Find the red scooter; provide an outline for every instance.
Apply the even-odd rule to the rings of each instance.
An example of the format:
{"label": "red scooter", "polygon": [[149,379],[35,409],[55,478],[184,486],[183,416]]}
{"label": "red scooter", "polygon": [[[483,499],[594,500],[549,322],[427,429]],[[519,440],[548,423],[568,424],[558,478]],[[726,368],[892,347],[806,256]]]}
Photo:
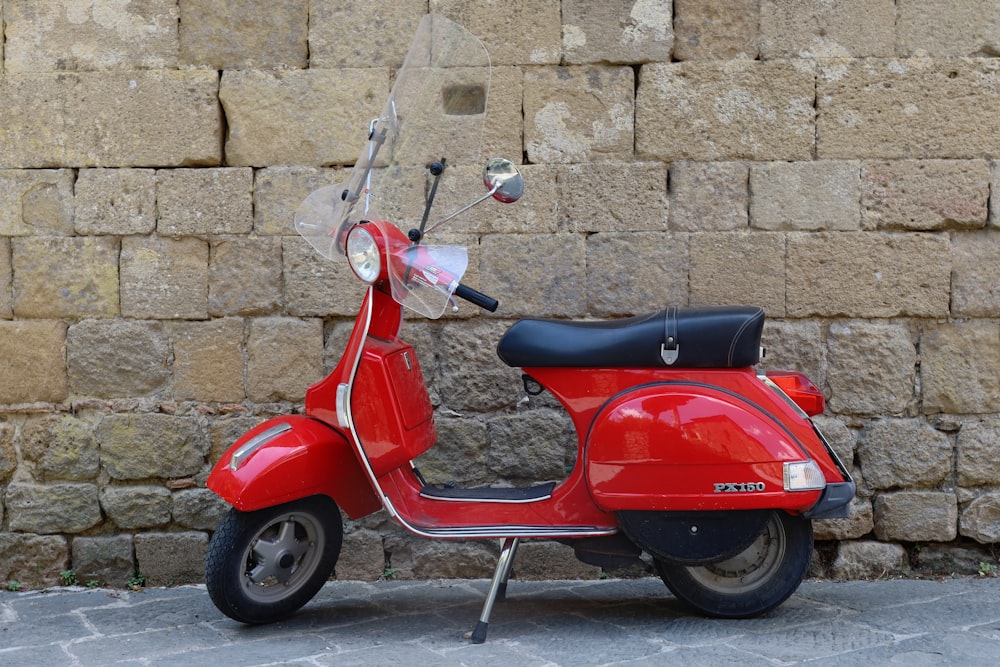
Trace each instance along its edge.
{"label": "red scooter", "polygon": [[[399,337],[405,307],[430,318],[439,318],[457,297],[492,312],[498,302],[460,282],[469,261],[465,247],[427,244],[431,231],[487,198],[513,203],[523,192],[523,178],[512,161],[491,158],[482,173],[487,192],[451,214],[431,219],[438,190],[456,195],[466,183],[480,182],[468,165],[479,165],[490,73],[488,54],[477,39],[446,18],[430,15],[423,20],[382,115],[369,125],[369,142],[344,184],[319,189],[296,211],[295,227],[323,256],[347,259],[354,276],[368,286],[340,363],[326,378],[308,389],[304,414],[272,418],[245,434],[220,458],[207,486],[233,506],[212,537],[206,560],[206,585],[212,600],[225,615],[245,623],[267,623],[287,616],[310,600],[333,572],[342,543],[341,510],[354,520],[383,509],[409,531],[433,539],[502,539],[497,566],[472,641],[484,642],[493,603],[504,594],[520,539],[553,539],[571,545],[582,561],[609,568],[635,564],[645,551],[668,588],[681,600],[703,613],[724,618],[760,615],[782,603],[801,583],[812,557],[812,519],[844,517],[856,489],[851,477],[809,418],[824,411],[823,394],[799,372],[757,372],[764,312],[756,307],[672,308],[616,321],[521,320],[512,325],[496,346],[503,363],[523,369],[526,392],[548,391],[567,409],[579,438],[576,463],[566,478],[521,488],[451,488],[426,483],[412,461],[436,444],[434,413],[415,350]],[[406,221],[407,234],[388,220]]]}

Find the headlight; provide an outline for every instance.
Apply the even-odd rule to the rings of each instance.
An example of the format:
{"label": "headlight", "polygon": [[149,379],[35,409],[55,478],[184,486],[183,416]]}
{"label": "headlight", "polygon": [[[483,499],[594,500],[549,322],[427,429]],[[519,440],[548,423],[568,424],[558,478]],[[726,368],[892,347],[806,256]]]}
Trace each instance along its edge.
{"label": "headlight", "polygon": [[359,279],[367,283],[372,283],[377,279],[381,272],[379,248],[372,234],[362,227],[355,227],[350,233],[347,240],[346,251],[347,258],[352,269]]}

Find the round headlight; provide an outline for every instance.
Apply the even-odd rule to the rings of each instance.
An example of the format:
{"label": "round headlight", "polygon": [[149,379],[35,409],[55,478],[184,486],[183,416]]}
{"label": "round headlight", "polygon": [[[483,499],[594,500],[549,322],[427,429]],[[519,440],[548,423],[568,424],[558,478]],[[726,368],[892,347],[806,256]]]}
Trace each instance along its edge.
{"label": "round headlight", "polygon": [[380,260],[380,255],[377,243],[371,233],[362,227],[355,227],[350,233],[347,240],[346,249],[347,258],[352,269],[359,279],[367,283],[372,283],[377,279],[381,271]]}

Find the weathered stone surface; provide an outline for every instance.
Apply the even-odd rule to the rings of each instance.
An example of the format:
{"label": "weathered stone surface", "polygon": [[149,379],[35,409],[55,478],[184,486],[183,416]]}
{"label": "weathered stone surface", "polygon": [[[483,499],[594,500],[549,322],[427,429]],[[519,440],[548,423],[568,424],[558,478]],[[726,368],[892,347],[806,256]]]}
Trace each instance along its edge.
{"label": "weathered stone surface", "polygon": [[266,12],[256,3],[246,0],[223,4],[209,0],[186,0],[180,3],[179,39],[180,43],[180,61],[184,64],[209,67],[214,70],[227,70],[249,68],[306,67],[308,63],[309,0],[293,0],[269,5]]}
{"label": "weathered stone surface", "polygon": [[850,231],[860,229],[860,163],[856,161],[837,161],[824,160],[807,162],[775,162],[751,165],[750,170],[750,196],[749,215],[752,228],[768,230],[819,230]]}
{"label": "weathered stone surface", "polygon": [[70,326],[66,338],[69,385],[74,394],[106,398],[138,396],[153,394],[166,388],[170,380],[169,358],[172,352],[161,322],[117,319],[85,320]]}
{"label": "weathered stone surface", "polygon": [[331,70],[225,71],[218,94],[226,115],[229,130],[225,146],[227,163],[234,166],[271,166],[289,164],[318,166],[353,163],[363,147],[370,119],[378,116],[389,89],[389,70],[381,68]]}
{"label": "weathered stone surface", "polygon": [[768,317],[780,317],[785,315],[785,234],[753,234],[745,232],[708,232],[701,234],[693,234],[690,243],[690,273],[691,305],[698,306],[751,304],[763,307]]}
{"label": "weathered stone surface", "polygon": [[817,152],[819,158],[974,158],[995,155],[1000,151],[1000,119],[995,112],[1000,99],[1000,65],[992,59],[927,59],[891,60],[865,59],[821,61],[817,87]]}
{"label": "weathered stone surface", "polygon": [[575,457],[577,446],[576,434],[567,415],[551,410],[533,410],[520,412],[515,415],[495,417],[487,421],[488,465],[491,471],[501,477],[521,484],[551,480],[561,480],[567,476],[567,466]]}
{"label": "weathered stone surface", "polygon": [[909,563],[906,553],[901,545],[871,541],[858,541],[839,544],[838,554],[832,568],[832,576],[841,579],[854,579],[877,578],[909,573]]}
{"label": "weathered stone surface", "polygon": [[899,54],[905,56],[954,56],[993,57],[1000,54],[1000,15],[993,0],[967,0],[958,3],[945,0],[900,0],[897,4],[897,49]]}
{"label": "weathered stone surface", "polygon": [[66,236],[73,234],[74,202],[73,193],[74,187],[72,171],[63,169],[0,169],[0,236],[25,236],[29,235]]}
{"label": "weathered stone surface", "polygon": [[102,418],[94,431],[100,446],[102,466],[114,480],[136,480],[154,478],[170,478],[185,477],[197,474],[204,465],[209,443],[196,422],[188,418],[159,414],[112,414]]}
{"label": "weathered stone surface", "polygon": [[949,311],[950,263],[948,238],[941,234],[807,233],[792,232],[788,234],[787,285],[786,297],[787,313],[790,317],[821,316],[886,317],[903,316],[926,317],[945,317]]}
{"label": "weathered stone surface", "polygon": [[12,293],[12,267],[11,246],[9,238],[0,238],[0,319],[9,319],[13,317]]}
{"label": "weathered stone surface", "polygon": [[955,493],[932,491],[900,491],[893,493],[884,493],[876,496],[874,502],[875,535],[882,541],[936,541],[941,542],[953,540],[957,535],[958,509]]}
{"label": "weathered stone surface", "polygon": [[181,169],[161,170],[157,172],[157,206],[158,214],[157,231],[163,236],[184,236],[218,234],[245,234],[251,230],[253,223],[252,196],[253,174],[250,168],[217,168],[213,169]]}
{"label": "weathered stone surface", "polygon": [[427,0],[399,0],[389,3],[378,0],[361,0],[348,4],[335,0],[314,0],[309,6],[309,67],[314,68],[388,67],[397,68],[401,66],[419,21],[426,12]]}
{"label": "weathered stone surface", "polygon": [[69,483],[41,484],[13,482],[6,487],[5,502],[8,515],[8,524],[11,530],[41,534],[81,532],[98,524],[102,520],[96,484]]}
{"label": "weathered stone surface", "polygon": [[[992,196],[989,202],[989,225],[991,229],[995,229],[1000,228],[1000,197]],[[1000,192],[1000,162],[994,161],[990,161],[991,192]]]}
{"label": "weathered stone surface", "polygon": [[322,187],[345,181],[348,174],[347,170],[292,166],[290,167],[268,167],[255,171],[253,191],[254,231],[259,235],[294,235],[293,214],[304,199],[313,191]]}
{"label": "weathered stone surface", "polygon": [[1000,317],[1000,236],[994,232],[954,234],[952,238],[952,288],[951,311],[955,317]]}
{"label": "weathered stone surface", "polygon": [[[467,234],[507,234],[528,233],[543,234],[556,232],[563,226],[572,226],[561,219],[566,209],[573,209],[586,195],[582,196],[589,184],[586,180],[580,183],[579,189],[570,182],[564,182],[565,170],[573,167],[557,167],[545,165],[523,165],[518,167],[524,179],[525,187],[523,196],[516,202],[506,204],[490,201],[465,212],[441,229],[449,237],[451,242],[468,246],[471,264],[477,250],[478,236],[463,236]],[[436,196],[432,217],[440,217],[467,205],[476,197],[481,196],[482,165],[455,167],[450,178],[442,180]],[[416,223],[423,212],[422,202],[418,201],[418,209],[411,214]],[[430,237],[433,243],[443,243],[442,232],[436,232]],[[588,164],[587,166],[602,171],[601,166]],[[613,207],[613,203],[605,201],[606,207]]]}
{"label": "weathered stone surface", "polygon": [[1000,393],[1000,327],[990,321],[971,321],[926,325],[920,340],[921,362],[920,370],[923,400],[923,412],[927,414],[942,412],[956,414],[992,413],[996,411],[996,398]]}
{"label": "weathered stone surface", "polygon": [[134,547],[138,569],[145,577],[147,585],[157,586],[187,584],[201,582],[204,577],[204,558],[207,550],[208,538],[207,534],[202,532],[152,532],[136,534],[134,538]]}
{"label": "weathered stone surface", "polygon": [[132,575],[135,568],[132,539],[132,535],[115,535],[113,536],[75,537],[72,541],[72,567],[79,582],[89,585],[92,581],[105,586],[123,586]]}
{"label": "weathered stone surface", "polygon": [[956,545],[928,543],[920,545],[920,549],[917,553],[917,568],[922,572],[935,575],[956,576],[962,576],[979,575],[981,567],[980,563],[991,561],[991,557],[988,549],[981,547],[970,547],[964,544]]}
{"label": "weathered stone surface", "polygon": [[828,337],[828,402],[831,412],[853,414],[902,414],[914,400],[917,357],[916,349],[908,331],[901,325],[844,320],[830,325]]}
{"label": "weathered stone surface", "polygon": [[151,233],[156,227],[156,171],[149,169],[81,169],[75,185],[76,207],[75,229],[78,234],[138,235]]}
{"label": "weathered stone surface", "polygon": [[865,228],[892,229],[906,229],[924,231],[944,229],[974,229],[986,226],[990,185],[989,164],[984,160],[903,160],[899,161],[866,161],[862,163],[861,175],[862,191],[862,214]]}
{"label": "weathered stone surface", "polygon": [[0,107],[5,109],[5,132],[0,135],[0,167],[43,168],[56,164],[64,167],[117,166],[171,166],[220,164],[221,158],[222,125],[218,104],[218,74],[214,71],[188,69],[184,70],[162,70],[14,75],[0,77]]}
{"label": "weathered stone surface", "polygon": [[469,3],[464,0],[430,0],[429,12],[443,14],[464,27],[483,41],[494,65],[524,64],[529,65],[556,64],[560,62],[561,48],[561,8],[559,0],[516,0],[500,3]]}
{"label": "weathered stone surface", "polygon": [[450,326],[446,333],[439,331],[434,333],[442,342],[435,386],[442,408],[461,413],[465,411],[487,412],[517,404],[524,394],[519,370],[506,366],[496,355],[495,346],[510,323],[481,318],[462,328]]}
{"label": "weathered stone surface", "polygon": [[292,318],[272,317],[251,320],[247,342],[248,365],[247,370],[247,395],[252,401],[300,400],[304,397],[306,388],[323,377],[322,356],[323,351],[322,322],[316,319],[302,320]]}
{"label": "weathered stone surface", "polygon": [[442,418],[435,416],[435,425],[439,438],[433,447],[416,459],[415,463],[428,483],[437,484],[453,484],[460,487],[468,487],[486,484],[491,478],[487,460],[488,448],[486,424],[480,420],[465,418]]}
{"label": "weathered stone surface", "polygon": [[318,316],[339,315],[352,316],[357,313],[366,286],[357,279],[346,261],[333,261],[319,254],[310,244],[300,237],[288,237],[281,240],[284,283],[285,287],[285,305],[289,314],[299,316]]}
{"label": "weathered stone surface", "polygon": [[848,518],[816,520],[813,524],[814,530],[814,539],[819,540],[848,540],[860,538],[871,533],[874,527],[874,517],[871,499],[856,497],[851,501]]}
{"label": "weathered stone surface", "polygon": [[891,0],[847,0],[836,4],[785,2],[781,0],[763,0],[760,5],[760,53],[762,58],[841,58],[890,57],[894,55],[894,39],[895,3]]}
{"label": "weathered stone surface", "polygon": [[101,507],[108,519],[116,524],[119,529],[130,530],[161,526],[171,521],[171,493],[161,486],[115,486],[105,488],[100,495]]}
{"label": "weathered stone surface", "polygon": [[[667,194],[667,166],[660,163],[639,163],[621,162],[574,164],[560,167],[557,173],[559,194],[559,224],[562,229],[579,232],[643,232],[666,231],[670,205]],[[531,166],[525,169],[526,195],[537,186],[538,167]],[[542,232],[537,225],[532,225],[531,231]]]}
{"label": "weathered stone surface", "polygon": [[[650,304],[684,306],[689,302],[688,285],[689,265],[687,235],[683,234],[648,232],[607,232],[590,235],[586,240],[587,294],[588,313],[601,317],[643,314],[651,308]],[[694,255],[690,260],[692,273],[694,269]]]}
{"label": "weathered stone surface", "polygon": [[817,415],[811,419],[849,472],[854,469],[854,463],[857,435],[842,420],[832,416],[824,415]]}
{"label": "weathered stone surface", "polygon": [[198,530],[214,530],[230,508],[228,504],[213,492],[205,488],[196,488],[177,491],[172,496],[172,511],[174,521],[187,528]]}
{"label": "weathered stone surface", "polygon": [[580,0],[562,0],[561,5],[562,27],[562,48],[564,62],[572,64],[600,62],[623,63],[660,61],[669,62],[674,39],[672,20],[672,2],[668,0],[617,0],[596,4]]}
{"label": "weathered stone surface", "polygon": [[41,401],[57,402],[67,397],[67,376],[63,353],[66,336],[66,324],[57,320],[37,320],[33,321],[0,321],[0,375],[5,379],[0,384],[0,404],[11,404]]}
{"label": "weathered stone surface", "polygon": [[42,481],[62,480],[85,481],[94,481],[99,470],[98,445],[93,436],[93,427],[89,422],[74,415],[46,415],[27,420],[22,426],[19,443],[23,457],[35,464],[35,479]]}
{"label": "weathered stone surface", "polygon": [[525,146],[529,162],[566,163],[620,159],[632,156],[634,136],[634,73],[629,67],[595,66],[564,67],[553,69],[528,69],[524,76]]}
{"label": "weathered stone surface", "polygon": [[586,248],[584,240],[578,235],[561,233],[545,235],[520,234],[483,236],[481,240],[481,290],[502,300],[502,314],[507,317],[520,315],[573,317],[583,315],[586,310],[587,289],[586,282]]}
{"label": "weathered stone surface", "polygon": [[5,67],[8,72],[30,72],[62,70],[122,69],[142,70],[176,67],[178,47],[178,3],[173,0],[145,0],[141,2],[76,2],[72,0],[57,0],[50,2],[8,2],[5,16],[6,28]]}
{"label": "weathered stone surface", "polygon": [[943,480],[952,471],[953,461],[952,445],[946,435],[933,429],[921,420],[909,419],[880,419],[867,425],[859,440],[858,453],[865,481],[872,489],[880,490],[931,487]]}
{"label": "weathered stone surface", "polygon": [[226,318],[201,322],[178,322],[173,326],[174,380],[174,397],[179,400],[194,400],[212,402],[239,402],[245,397],[244,382],[244,361],[242,345],[244,330],[243,320],[236,318]]}
{"label": "weathered stone surface", "polygon": [[671,163],[669,172],[670,190],[670,229],[682,231],[725,231],[746,229],[748,225],[749,195],[748,190],[748,164],[738,162],[718,162],[704,163],[685,161]]}
{"label": "weathered stone surface", "polygon": [[[17,451],[14,444],[15,428],[13,424],[4,422],[0,422],[0,483],[5,483],[16,469],[18,462]],[[2,519],[2,504],[0,504],[0,519]]]}
{"label": "weathered stone surface", "polygon": [[982,495],[971,502],[962,512],[960,522],[960,534],[984,544],[990,544],[1000,542],[1000,493],[992,492]]}
{"label": "weathered stone surface", "polygon": [[27,588],[57,585],[61,583],[58,572],[64,571],[69,563],[69,548],[66,538],[59,536],[20,534],[9,532],[0,532],[0,582],[16,582]]}
{"label": "weathered stone surface", "polygon": [[713,59],[756,59],[758,54],[759,16],[759,0],[728,0],[721,2],[707,2],[703,0],[674,0],[674,57],[678,60]]}
{"label": "weathered stone surface", "polygon": [[678,160],[722,161],[729,160],[812,160],[814,133],[814,77],[811,65],[795,62],[730,61],[722,64],[711,61],[688,61],[682,63],[644,65],[640,71],[636,108],[636,150],[639,155],[671,162]]}
{"label": "weathered stone surface", "polygon": [[529,540],[519,545],[515,562],[515,575],[518,580],[526,581],[531,580],[572,579],[599,579],[602,568],[584,563],[577,559],[572,548],[568,545],[553,541]]}
{"label": "weathered stone surface", "polygon": [[762,335],[762,345],[766,350],[760,366],[769,370],[791,370],[805,373],[817,386],[823,388],[827,386],[828,365],[827,360],[827,348],[824,332],[817,321],[807,320],[783,321],[771,319],[765,321],[765,325]]}
{"label": "weathered stone surface", "polygon": [[211,316],[244,315],[266,315],[278,312],[281,308],[283,298],[282,261],[281,243],[279,239],[268,237],[233,237],[214,240],[211,245],[208,272],[208,311]]}
{"label": "weathered stone surface", "polygon": [[390,535],[385,538],[385,550],[389,552],[393,578],[400,579],[469,578],[487,578],[491,576],[495,565],[498,550],[495,542],[479,541],[457,542],[421,539],[414,539],[408,535],[402,536]]}
{"label": "weathered stone surface", "polygon": [[18,317],[45,318],[112,317],[118,315],[119,285],[119,243],[115,237],[27,237],[13,239],[14,312]]}
{"label": "weathered stone surface", "polygon": [[349,580],[376,581],[385,572],[385,554],[382,537],[377,531],[369,529],[360,529],[347,532],[344,536],[341,552],[334,571],[338,580]]}
{"label": "weathered stone surface", "polygon": [[208,245],[206,241],[191,237],[173,239],[152,237],[126,237],[122,239],[121,260],[121,308],[123,316],[132,318],[171,319],[203,319],[207,317],[208,270]]}
{"label": "weathered stone surface", "polygon": [[964,423],[957,435],[956,446],[956,470],[959,484],[964,487],[996,484],[1000,477],[1000,418],[985,418]]}
{"label": "weathered stone surface", "polygon": [[243,434],[262,422],[264,417],[237,416],[224,418],[211,422],[209,429],[209,435],[210,447],[208,464],[214,465],[221,457],[224,452]]}

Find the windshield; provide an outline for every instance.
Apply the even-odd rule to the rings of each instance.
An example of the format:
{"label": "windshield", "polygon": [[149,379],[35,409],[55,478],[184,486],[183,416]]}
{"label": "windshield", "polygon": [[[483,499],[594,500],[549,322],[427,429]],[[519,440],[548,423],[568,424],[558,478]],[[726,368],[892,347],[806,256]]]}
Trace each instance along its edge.
{"label": "windshield", "polygon": [[[482,164],[481,146],[490,80],[490,57],[481,42],[459,25],[433,13],[422,18],[402,68],[397,72],[390,96],[377,120],[359,119],[359,139],[367,126],[369,137],[346,182],[316,190],[302,204],[295,213],[294,227],[320,253],[329,259],[344,258],[346,235],[352,226],[363,220],[387,220],[404,231],[432,224],[449,211],[430,210],[429,204],[440,183],[460,178],[462,172],[451,167]],[[411,308],[406,279],[393,280],[393,297]],[[473,198],[482,192],[482,181],[469,179],[469,183],[452,189]],[[464,248],[441,250],[441,246],[423,246],[441,257],[466,256]],[[440,316],[444,303],[438,311],[437,297],[432,308],[421,306],[413,308],[430,317]],[[466,266],[444,267],[459,281]],[[439,177],[431,172],[434,162],[445,166]],[[390,258],[390,273],[395,264]]]}

